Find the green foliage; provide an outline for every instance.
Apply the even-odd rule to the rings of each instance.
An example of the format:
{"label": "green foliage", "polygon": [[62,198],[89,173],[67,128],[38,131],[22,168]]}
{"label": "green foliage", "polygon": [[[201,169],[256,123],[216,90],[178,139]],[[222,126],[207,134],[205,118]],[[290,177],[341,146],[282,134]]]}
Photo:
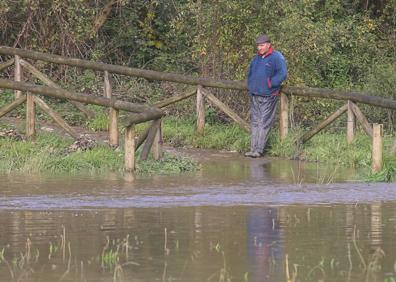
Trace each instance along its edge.
{"label": "green foliage", "polygon": [[217,124],[207,124],[205,127],[205,131],[203,135],[196,134],[195,129],[195,124],[193,120],[185,120],[166,118],[164,124],[164,141],[169,144],[176,147],[193,145],[192,146],[200,148],[215,149],[233,151],[245,151],[248,147],[250,143],[248,134],[237,125]]}
{"label": "green foliage", "polygon": [[[312,138],[304,147],[304,152],[300,157],[308,160],[321,162],[326,161],[326,162],[339,164],[350,167],[359,167],[366,166],[371,164],[371,139],[365,135],[358,135],[354,142],[352,144],[348,145],[345,134],[337,134],[321,133]],[[339,155],[341,151],[343,155]]]}
{"label": "green foliage", "polygon": [[119,261],[119,255],[118,250],[114,251],[111,249],[106,251],[102,254],[100,259],[103,266],[107,268],[112,269]]}
{"label": "green foliage", "polygon": [[300,148],[297,141],[301,133],[301,129],[295,129],[294,131],[290,132],[285,140],[280,140],[280,136],[278,131],[274,130],[271,131],[268,141],[268,154],[272,156],[280,157],[285,158],[289,158],[293,159],[297,157],[297,153],[299,152]]}
{"label": "green foliage", "polygon": [[[69,152],[68,147],[72,144],[72,140],[66,140],[54,134],[42,133],[37,136],[36,140],[32,141],[17,141],[7,138],[0,138],[0,170],[9,173],[17,171],[31,173],[49,173],[70,173],[74,174],[82,172],[119,171],[123,170],[124,154],[122,150],[113,150],[107,146],[103,145],[99,145],[89,150],[84,151],[78,150],[74,152]],[[173,173],[193,170],[197,168],[197,164],[190,159],[176,156],[167,155],[164,159],[159,162],[148,161],[146,162],[137,161],[137,173],[149,174],[154,173]]]}
{"label": "green foliage", "polygon": [[[3,45],[14,46],[129,66],[190,74],[232,79],[245,79],[249,62],[255,51],[254,41],[258,34],[265,32],[271,36],[273,45],[285,55],[289,68],[288,84],[327,88],[362,90],[393,98],[395,86],[396,44],[393,34],[396,27],[396,0],[378,1],[297,0],[231,1],[224,0],[214,1],[203,0],[163,1],[153,0],[117,1],[108,14],[104,13],[103,24],[98,26],[98,20],[103,14],[105,1],[49,1],[35,0],[31,1],[0,1],[0,23],[3,28],[0,38]],[[101,95],[103,77],[91,71],[73,69],[68,67],[43,64],[43,68],[62,84],[71,82],[75,91]],[[160,99],[166,94],[158,84],[150,83],[147,90],[138,82],[125,82],[130,79],[118,79],[115,87],[123,85],[131,86],[114,92],[137,102],[152,102]],[[324,117],[335,109],[331,102],[320,102],[297,98],[295,102],[296,111],[295,120],[309,126],[313,117]],[[237,111],[247,115],[245,95],[233,95],[230,105],[235,105]],[[82,121],[79,115],[70,117],[66,113],[65,118],[71,122]],[[375,109],[375,119],[382,119],[388,114]]]}
{"label": "green foliage", "polygon": [[366,181],[373,182],[395,182],[396,180],[396,156],[386,155],[385,156],[383,162],[383,166],[381,170],[382,171],[376,172],[378,173],[371,172],[366,176],[364,177]]}
{"label": "green foliage", "polygon": [[92,106],[87,107],[95,113],[95,117],[92,119],[88,120],[86,126],[90,129],[94,131],[103,131],[108,129],[109,123],[109,116],[106,108],[99,106],[90,105]]}
{"label": "green foliage", "polygon": [[192,171],[199,169],[198,163],[191,159],[186,157],[175,155],[165,154],[164,158],[158,161],[150,159],[146,161],[137,164],[137,172],[140,174],[163,174],[178,173]]}

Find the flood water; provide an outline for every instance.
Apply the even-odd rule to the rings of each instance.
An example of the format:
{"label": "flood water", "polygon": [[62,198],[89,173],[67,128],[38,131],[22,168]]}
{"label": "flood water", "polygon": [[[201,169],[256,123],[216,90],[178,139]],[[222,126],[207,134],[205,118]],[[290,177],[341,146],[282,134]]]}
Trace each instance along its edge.
{"label": "flood water", "polygon": [[202,159],[204,165],[200,171],[176,176],[132,177],[114,174],[67,176],[0,175],[0,281],[262,281],[396,281],[396,184],[378,184],[356,183],[357,171],[308,163],[266,159],[248,160],[233,154],[221,154]]}

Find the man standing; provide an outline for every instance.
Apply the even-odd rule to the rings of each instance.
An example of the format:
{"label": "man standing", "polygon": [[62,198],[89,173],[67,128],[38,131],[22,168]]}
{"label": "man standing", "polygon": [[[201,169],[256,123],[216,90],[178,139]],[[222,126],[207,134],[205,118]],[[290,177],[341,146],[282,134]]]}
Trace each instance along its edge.
{"label": "man standing", "polygon": [[251,148],[249,152],[245,153],[245,156],[254,158],[262,156],[275,115],[278,98],[282,82],[287,78],[287,65],[284,57],[280,52],[273,49],[269,38],[265,33],[256,39],[256,43],[258,52],[253,58],[249,68],[247,84],[251,100]]}

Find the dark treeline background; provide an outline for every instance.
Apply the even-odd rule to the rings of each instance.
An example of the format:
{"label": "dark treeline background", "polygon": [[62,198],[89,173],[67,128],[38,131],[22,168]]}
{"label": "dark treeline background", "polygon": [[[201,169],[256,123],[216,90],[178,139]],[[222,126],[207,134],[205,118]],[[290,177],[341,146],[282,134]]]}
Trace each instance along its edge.
{"label": "dark treeline background", "polygon": [[[380,96],[396,98],[396,23],[396,0],[210,0],[106,0],[0,0],[1,45],[23,48],[135,67],[237,80],[245,78],[247,68],[255,49],[254,39],[261,33],[265,32],[269,34],[276,49],[283,52],[288,62],[289,72],[287,83],[291,85],[364,91]],[[308,125],[313,118],[327,114],[335,108],[334,102],[322,100],[310,101],[294,97],[295,119]],[[247,103],[244,95],[232,95],[220,93],[234,108]],[[374,121],[386,121],[393,125],[391,113],[382,110],[372,109]],[[65,79],[64,67],[53,71],[59,78]]]}

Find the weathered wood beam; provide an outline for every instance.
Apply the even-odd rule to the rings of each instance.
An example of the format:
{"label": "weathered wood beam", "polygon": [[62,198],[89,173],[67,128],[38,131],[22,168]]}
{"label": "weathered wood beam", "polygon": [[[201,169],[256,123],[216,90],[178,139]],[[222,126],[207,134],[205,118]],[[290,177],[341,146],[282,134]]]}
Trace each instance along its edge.
{"label": "weathered wood beam", "polygon": [[391,151],[392,154],[396,154],[396,138],[392,146]]}
{"label": "weathered wood beam", "polygon": [[36,60],[40,60],[52,63],[61,64],[101,71],[107,71],[116,74],[146,78],[150,80],[163,80],[180,83],[195,85],[201,85],[211,87],[245,90],[246,85],[245,81],[217,80],[219,79],[189,76],[172,73],[168,73],[134,68],[84,60],[73,58],[68,58],[57,55],[48,54],[39,52],[7,47],[2,46],[0,49],[0,54],[7,55],[18,55],[22,57]]}
{"label": "weathered wood beam", "polygon": [[36,95],[34,98],[35,103],[49,116],[62,128],[72,137],[75,139],[79,139],[79,136],[72,127],[70,127],[64,119],[49,107],[46,102]]}
{"label": "weathered wood beam", "polygon": [[279,124],[280,130],[280,138],[281,140],[285,140],[288,134],[288,116],[289,100],[287,95],[281,92],[280,95],[280,126]]}
{"label": "weathered wood beam", "polygon": [[181,101],[190,97],[196,94],[196,90],[193,90],[180,95],[173,96],[158,102],[154,103],[153,106],[158,108],[162,108],[175,103]]}
{"label": "weathered wood beam", "polygon": [[357,102],[390,109],[396,109],[396,100],[381,98],[383,97],[371,96],[365,93],[359,92],[350,92],[334,90],[326,89],[314,88],[292,87],[286,87],[281,90],[288,94],[293,95],[309,97],[324,98],[340,100],[350,100],[354,102]]}
{"label": "weathered wood beam", "polygon": [[137,115],[141,119],[149,117],[160,117],[164,115],[163,111],[156,108],[141,104],[127,102],[114,99],[115,98],[110,99],[102,97],[92,96],[87,95],[64,90],[46,86],[38,85],[31,84],[23,82],[17,82],[10,80],[0,79],[0,88],[15,89],[25,91],[29,91],[33,93],[40,94],[57,98],[62,98],[69,99],[85,103],[93,104],[101,106],[110,107],[125,111],[137,113],[142,113]]}
{"label": "weathered wood beam", "polygon": [[351,106],[352,106],[352,110],[358,120],[361,124],[366,133],[371,137],[373,136],[373,131],[372,127],[365,116],[364,115],[356,104],[352,103]]}
{"label": "weathered wood beam", "polygon": [[26,107],[26,137],[29,138],[34,136],[36,132],[35,127],[35,109],[34,96],[32,93],[28,92],[27,91],[26,98],[27,96]]}
{"label": "weathered wood beam", "polygon": [[383,125],[381,124],[373,124],[373,133],[372,154],[372,170],[373,172],[377,172],[381,171],[382,167],[383,151]]}
{"label": "weathered wood beam", "polygon": [[304,134],[300,139],[301,143],[303,143],[307,141],[312,138],[312,137],[318,133],[328,125],[331,123],[341,115],[346,112],[348,108],[348,104],[346,104],[336,111],[325,120],[322,122],[315,128]]}
{"label": "weathered wood beam", "polygon": [[[108,108],[109,114],[109,123],[108,127],[109,133],[109,144],[112,146],[118,146],[119,142],[118,129],[118,118],[119,112],[118,110],[113,108]],[[104,97],[111,99],[112,97],[112,90],[109,73],[106,70],[104,73]]]}
{"label": "weathered wood beam", "polygon": [[353,102],[349,100],[348,100],[347,119],[347,143],[350,144],[353,142],[355,135],[355,130],[356,124],[355,119],[355,115],[352,109],[352,106]]}
{"label": "weathered wood beam", "polygon": [[0,109],[0,118],[13,110],[26,101],[26,95],[24,95],[19,98],[15,100],[11,103],[8,105],[4,106],[1,108]]}
{"label": "weathered wood beam", "polygon": [[[159,108],[163,108],[167,106],[188,98],[194,95],[196,95],[196,90],[195,90],[179,95],[168,98],[162,101],[157,102],[153,104],[153,106]],[[150,126],[148,126],[143,133],[139,135],[139,137],[136,142],[136,151],[141,146],[147,137],[150,129]]]}
{"label": "weathered wood beam", "polygon": [[145,113],[134,114],[130,114],[128,118],[127,116],[125,123],[124,121],[124,125],[129,126],[133,124],[139,124],[147,121],[154,120],[158,119],[164,116],[164,113],[155,113],[143,112]]}
{"label": "weathered wood beam", "polygon": [[[51,87],[62,89],[59,85],[54,82],[47,76],[25,60],[21,59],[20,64],[25,68],[32,74],[41,81],[45,84]],[[71,103],[82,112],[83,112],[86,117],[89,118],[94,118],[95,114],[94,112],[86,108],[83,104],[76,101],[71,100],[70,103]]]}
{"label": "weathered wood beam", "polygon": [[134,172],[135,168],[135,126],[134,125],[126,127],[125,132],[124,151],[125,151],[124,156],[124,166],[126,171],[129,172]]}
{"label": "weathered wood beam", "polygon": [[[108,71],[112,73],[145,78],[151,80],[162,80],[187,84],[228,89],[243,90],[247,90],[247,85],[245,81],[220,80],[211,78],[188,76],[178,74],[139,69],[97,62],[65,57],[33,51],[2,46],[0,49],[0,54],[7,55],[16,55],[36,60],[40,60],[52,63],[62,64],[90,69],[100,71]],[[284,93],[292,95],[343,100],[351,100],[355,102],[359,102],[385,108],[396,109],[396,100],[386,99],[380,97],[372,96],[366,93],[360,92],[350,92],[326,89],[295,87],[290,86],[281,88]]]}
{"label": "weathered wood beam", "polygon": [[157,128],[153,143],[152,148],[152,152],[153,158],[154,160],[158,160],[162,158],[163,154],[163,146],[162,125],[162,121],[160,118],[159,123],[158,128]]}
{"label": "weathered wood beam", "polygon": [[196,113],[197,117],[196,126],[196,132],[201,135],[204,133],[205,123],[205,101],[204,96],[202,92],[202,87],[200,86],[199,85],[197,89],[196,104]]}
{"label": "weathered wood beam", "polygon": [[147,137],[149,133],[151,127],[154,122],[153,120],[150,125],[146,128],[142,134],[140,134],[136,142],[136,149],[137,151],[142,144],[143,144]]}
{"label": "weathered wood beam", "polygon": [[250,133],[250,127],[248,123],[240,117],[230,108],[211,93],[206,89],[202,88],[204,89],[201,90],[204,96],[217,107],[225,113],[238,124],[245,130]]}
{"label": "weathered wood beam", "polygon": [[[14,79],[17,83],[18,82],[22,81],[22,71],[20,61],[20,57],[17,55],[15,55],[14,62],[15,65],[14,70]],[[16,90],[14,91],[15,97],[17,100],[20,96],[21,98],[22,93],[20,90]]]}
{"label": "weathered wood beam", "polygon": [[13,58],[5,62],[0,64],[0,71],[2,71],[10,66],[14,64],[15,59]]}
{"label": "weathered wood beam", "polygon": [[143,147],[142,151],[140,155],[140,159],[143,160],[147,160],[148,156],[149,153],[155,138],[161,121],[160,119],[154,121],[153,122],[151,126],[147,137]]}

